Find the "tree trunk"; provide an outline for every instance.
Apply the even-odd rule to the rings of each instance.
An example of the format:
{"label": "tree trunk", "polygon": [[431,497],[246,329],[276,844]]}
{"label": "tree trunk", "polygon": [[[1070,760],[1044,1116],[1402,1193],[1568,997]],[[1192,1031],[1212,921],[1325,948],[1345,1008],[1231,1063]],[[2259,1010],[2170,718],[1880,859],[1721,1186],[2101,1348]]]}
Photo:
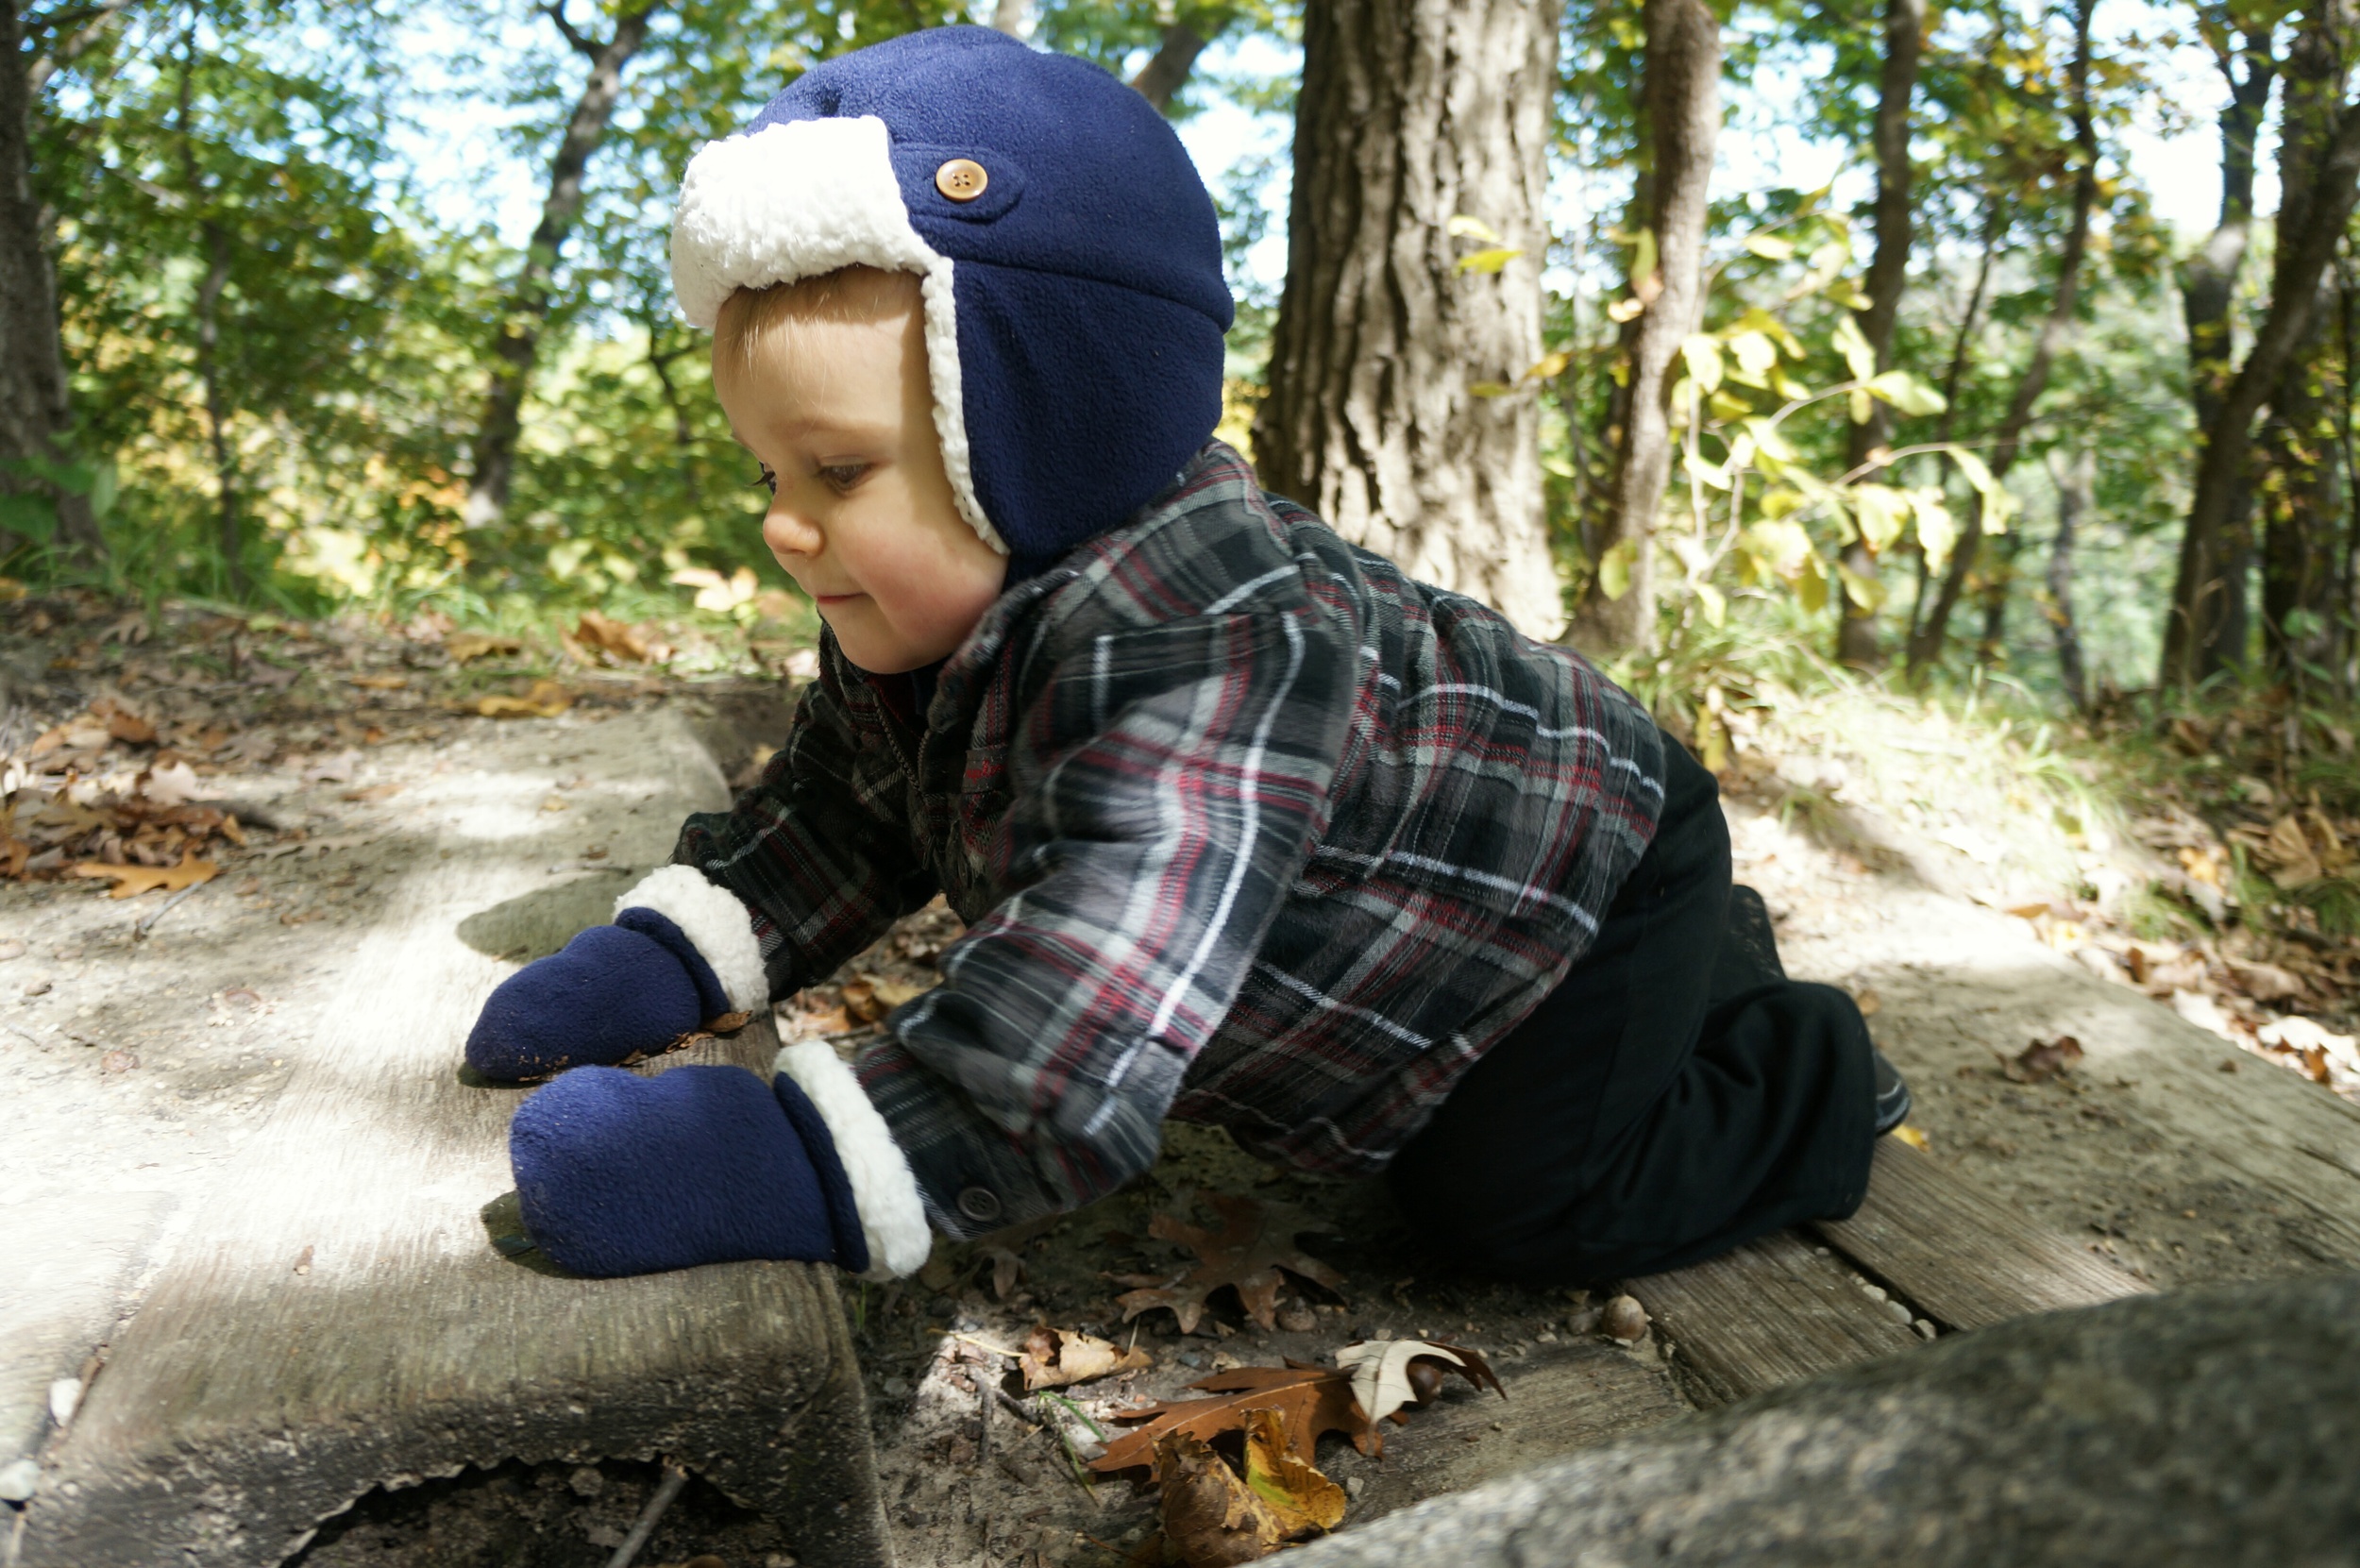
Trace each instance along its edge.
{"label": "tree trunk", "polygon": [[[2250,233],[2256,141],[2276,76],[2270,28],[2244,32],[2237,53],[2221,52],[2217,63],[2232,94],[2217,116],[2221,137],[2222,198],[2219,222],[2204,244],[2182,266],[2180,278],[2189,344],[2191,398],[2198,430],[2210,430],[2219,418],[2222,396],[2232,376],[2232,307]],[[2217,553],[2221,565],[2216,649],[2242,649],[2246,634],[2245,583],[2250,554],[2250,489],[2241,481]],[[2246,72],[2241,81],[2234,69],[2241,57]],[[2217,651],[2206,656],[2210,665],[2221,655]]]}
{"label": "tree trunk", "polygon": [[2078,522],[2093,504],[2095,482],[2095,449],[2084,446],[2066,464],[2051,466],[2058,496],[2057,524],[2047,568],[2047,583],[2049,599],[2048,612],[2054,632],[2061,682],[2076,712],[2087,713],[2089,702],[2085,664],[2073,607],[2072,587],[2073,560]]}
{"label": "tree trunk", "polygon": [[[2075,144],[2079,155],[2068,230],[2060,255],[2058,277],[2051,307],[2034,342],[2031,356],[1995,435],[1987,465],[1996,479],[2004,479],[2018,455],[2021,439],[2057,355],[2074,326],[2079,285],[2097,194],[2098,147],[2089,95],[2091,16],[2097,0],[2077,0],[2075,12],[2076,48],[2069,71]],[[1949,618],[1964,588],[1983,534],[1984,507],[1980,495],[1970,508],[1934,604],[1908,647],[1908,668],[1913,677],[1921,675],[1942,657]]]}
{"label": "tree trunk", "polygon": [[39,495],[56,512],[56,545],[66,557],[89,564],[103,559],[107,550],[87,495],[34,479],[22,465],[68,464],[74,456],[74,419],[63,355],[55,278],[47,247],[48,221],[31,186],[29,151],[39,84],[49,73],[44,63],[28,53],[20,0],[0,0],[0,495]]}
{"label": "tree trunk", "polygon": [[1133,79],[1131,85],[1160,110],[1168,110],[1173,97],[1188,80],[1197,58],[1232,23],[1233,13],[1224,8],[1176,20],[1166,27],[1156,53]]}
{"label": "tree trunk", "polygon": [[496,522],[505,510],[511,488],[522,406],[550,306],[557,261],[581,209],[585,167],[606,133],[628,63],[644,43],[651,17],[664,0],[619,14],[611,39],[601,45],[581,35],[565,19],[561,3],[548,12],[569,44],[591,60],[590,71],[553,159],[543,211],[510,297],[495,347],[496,360],[475,443],[465,524],[473,529]]}
{"label": "tree trunk", "polygon": [[[1564,617],[1544,529],[1536,397],[1528,389],[1487,399],[1470,390],[1477,382],[1519,383],[1542,352],[1540,265],[1544,252],[1544,153],[1556,77],[1557,0],[1308,0],[1304,14],[1304,72],[1297,110],[1288,269],[1273,341],[1269,393],[1256,415],[1253,442],[1263,482],[1320,513],[1344,537],[1391,558],[1414,578],[1492,603],[1530,635],[1555,635]],[[1461,269],[1448,220],[1461,214],[1480,220],[1523,252],[1494,273]]]}
{"label": "tree trunk", "polygon": [[[2339,502],[2332,392],[2346,371],[2331,349],[2328,313],[2315,302],[2309,326],[2272,391],[2259,451],[2266,530],[2262,552],[2263,629],[2272,672],[2282,679],[2300,679],[2301,666],[2329,657]],[[2307,19],[2287,55],[2282,114],[2280,168],[2283,221],[2299,222],[2317,194],[2318,158],[2332,134],[2346,78],[2340,45],[2350,29],[2350,8],[2332,2],[2319,8],[2318,25]],[[2224,629],[2220,656],[2231,665],[2242,664],[2246,639],[2241,624]],[[2226,564],[2231,596],[2242,602],[2244,575],[2233,558]],[[2232,528],[2232,541],[2248,531]]]}
{"label": "tree trunk", "polygon": [[2219,413],[2203,437],[2189,514],[2183,538],[2159,683],[2166,687],[2193,685],[2219,668],[2223,568],[2222,548],[2244,475],[2252,422],[2284,375],[2310,324],[2321,278],[2335,252],[2360,190],[2360,112],[2342,107],[2334,114],[2334,131],[2318,154],[2300,213],[2282,201],[2270,306],[2243,365],[2222,396]]}
{"label": "tree trunk", "polygon": [[[1888,0],[1883,60],[1874,139],[1879,173],[1875,212],[1875,250],[1866,283],[1868,305],[1858,323],[1880,371],[1891,368],[1893,342],[1912,244],[1912,169],[1910,160],[1912,106],[1926,23],[1926,0]],[[1859,604],[1848,593],[1839,596],[1838,662],[1872,669],[1882,663],[1875,608]],[[1892,422],[1889,406],[1872,399],[1868,421],[1850,427],[1845,470],[1861,470],[1877,448],[1889,445]],[[1857,536],[1844,548],[1843,563],[1860,580],[1874,584],[1880,568],[1877,555],[1864,537]]]}
{"label": "tree trunk", "polygon": [[[1958,416],[1958,391],[1968,364],[1981,309],[1986,300],[1996,253],[2007,228],[2004,208],[1996,191],[1986,190],[1978,266],[1968,303],[1957,329],[1940,390],[1945,402],[1933,440],[1938,445],[1950,442]],[[1913,537],[1908,545],[1914,567],[1914,581],[1905,646],[1913,646],[1930,607],[1928,597],[1930,564],[1923,547]]]}
{"label": "tree trunk", "polygon": [[216,476],[218,545],[231,599],[242,597],[246,587],[236,470],[228,435],[228,410],[218,368],[218,306],[228,274],[229,253],[228,237],[218,225],[209,220],[200,225],[209,267],[197,292],[196,358],[203,388],[209,435]]}
{"label": "tree trunk", "polygon": [[1709,183],[1721,115],[1719,94],[1722,48],[1719,22],[1704,0],[1646,0],[1644,87],[1651,202],[1649,228],[1656,238],[1660,268],[1652,278],[1634,279],[1634,295],[1644,302],[1630,346],[1627,410],[1609,501],[1607,548],[1628,553],[1628,587],[1620,597],[1608,597],[1601,581],[1593,579],[1577,615],[1577,640],[1600,649],[1646,651],[1654,646],[1656,597],[1651,547],[1674,449],[1669,399],[1680,344],[1700,320],[1703,304],[1703,245]]}

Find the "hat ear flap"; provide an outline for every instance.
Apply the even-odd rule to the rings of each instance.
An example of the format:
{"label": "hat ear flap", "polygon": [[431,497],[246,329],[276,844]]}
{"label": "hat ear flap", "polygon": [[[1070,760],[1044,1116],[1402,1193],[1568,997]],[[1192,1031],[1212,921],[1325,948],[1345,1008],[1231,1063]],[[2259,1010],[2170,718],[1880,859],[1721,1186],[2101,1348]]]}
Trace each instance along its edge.
{"label": "hat ear flap", "polygon": [[1052,558],[1121,523],[1164,490],[1214,431],[1221,419],[1224,337],[1219,325],[1196,309],[1128,288],[1066,276],[961,260],[955,266],[956,329],[966,439],[977,499],[1003,539],[1021,558]]}

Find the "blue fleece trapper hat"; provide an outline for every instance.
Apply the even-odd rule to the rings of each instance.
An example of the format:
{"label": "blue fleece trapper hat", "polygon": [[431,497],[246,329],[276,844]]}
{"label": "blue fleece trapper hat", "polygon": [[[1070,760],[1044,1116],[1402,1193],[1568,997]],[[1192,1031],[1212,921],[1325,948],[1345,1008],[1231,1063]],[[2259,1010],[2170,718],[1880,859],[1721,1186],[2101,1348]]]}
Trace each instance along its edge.
{"label": "blue fleece trapper hat", "polygon": [[688,322],[710,329],[730,295],[859,264],[919,274],[936,430],[961,513],[986,541],[1033,568],[1121,522],[1162,489],[1211,434],[1222,414],[1222,337],[1233,317],[1211,199],[1172,127],[1142,96],[1088,61],[1039,52],[990,28],[952,26],[911,34],[816,65],[769,103],[742,133],[707,144],[687,166],[670,242],[676,296]]}

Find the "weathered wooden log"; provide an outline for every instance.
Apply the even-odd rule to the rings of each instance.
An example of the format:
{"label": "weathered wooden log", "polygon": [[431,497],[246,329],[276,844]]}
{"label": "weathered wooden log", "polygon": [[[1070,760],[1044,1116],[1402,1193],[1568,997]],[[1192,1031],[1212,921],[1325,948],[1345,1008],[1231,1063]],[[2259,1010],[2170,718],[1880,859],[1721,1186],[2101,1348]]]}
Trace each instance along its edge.
{"label": "weathered wooden log", "polygon": [[[598,876],[550,886],[550,847],[534,833],[535,788],[521,770],[458,801],[447,850],[424,851],[396,884],[379,924],[336,963],[349,989],[332,1053],[314,1050],[132,1321],[44,1467],[21,1542],[25,1568],[188,1568],[278,1564],[363,1492],[509,1460],[671,1459],[778,1523],[802,1563],[881,1563],[889,1560],[860,1383],[832,1271],[791,1264],[733,1264],[613,1282],[580,1280],[495,1247],[508,1179],[504,1130],[520,1090],[466,1081],[460,1047],[477,1008],[512,959],[550,950],[580,925],[605,919],[622,879]],[[682,814],[727,800],[711,758],[677,718],[658,714],[622,717],[572,734],[599,790],[578,792],[577,822],[607,810],[619,858],[658,859]],[[765,1071],[777,1044],[766,1019],[737,1035],[649,1065],[732,1060]]]}
{"label": "weathered wooden log", "polygon": [[1433,1500],[1307,1549],[1302,1568],[1608,1564],[1969,1565],[2351,1564],[2360,1552],[2360,1273],[2151,1295],[2015,1321],[1836,1373],[1639,1435],[1469,1493]]}

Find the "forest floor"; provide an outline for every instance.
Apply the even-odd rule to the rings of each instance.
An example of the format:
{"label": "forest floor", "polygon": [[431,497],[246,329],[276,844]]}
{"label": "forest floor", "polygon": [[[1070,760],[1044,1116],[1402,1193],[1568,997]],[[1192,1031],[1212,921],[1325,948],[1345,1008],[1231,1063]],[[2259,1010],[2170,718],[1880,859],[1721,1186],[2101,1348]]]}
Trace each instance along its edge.
{"label": "forest floor", "polygon": [[[690,709],[738,783],[779,734],[776,678],[672,680],[583,632],[560,666],[448,626],[283,625],[56,597],[8,605],[0,660],[8,710],[0,726],[0,1073],[10,1087],[9,1137],[0,1143],[0,1222],[12,1237],[141,1235],[109,1310],[126,1315],[180,1224],[236,1167],[297,1055],[333,1037],[339,960],[421,851],[414,815],[451,810],[452,790],[491,765],[530,781],[555,874],[630,872],[651,852],[566,830],[571,801],[595,789],[583,731],[620,710],[667,702]],[[2360,947],[2290,892],[2340,877],[2360,823],[2287,773],[2284,725],[2226,717],[2166,735],[2183,767],[2166,778],[2061,756],[2017,729],[1858,689],[1785,701],[1735,724],[1724,780],[1739,876],[1766,895],[1790,973],[1848,986],[1917,1094],[1912,1122],[1928,1152],[2136,1277],[2163,1287],[2351,1265],[2269,1187],[2179,1128],[2142,1051],[2200,1058],[2223,1098],[2276,1104],[2283,1081],[2322,1097],[2360,1093],[2352,983]],[[1262,1166],[1207,1130],[1175,1125],[1154,1172],[1085,1213],[937,1255],[915,1281],[850,1290],[897,1548],[903,1563],[1118,1563],[1155,1528],[1154,1493],[1082,1469],[1117,1415],[1222,1370],[1331,1360],[1352,1340],[1430,1337],[1483,1351],[1512,1393],[1525,1358],[1596,1336],[1612,1282],[1546,1292],[1457,1277],[1432,1267],[1376,1184],[1334,1183]],[[1181,1275],[1201,1260],[1172,1222],[1221,1223],[1210,1199],[1340,1277],[1332,1288],[1290,1272],[1262,1324],[1220,1281],[1192,1334],[1163,1306],[1126,1314],[1116,1297]],[[913,918],[828,983],[781,1005],[780,1030],[856,1050],[888,1006],[927,985],[957,921],[938,906]],[[653,1471],[618,1463],[601,1476],[540,1476],[557,1533],[533,1562],[600,1563]],[[1017,1356],[1041,1328],[1103,1338],[1144,1364],[1044,1394],[1026,1390]],[[1354,1501],[1381,1492],[1384,1467],[1334,1440],[1318,1456]],[[705,1549],[685,1514],[644,1560],[675,1562]],[[2107,1034],[2126,1004],[2153,1011],[2157,1046]],[[1645,1335],[1625,1349],[1678,1388],[1678,1364]],[[1464,1429],[1452,1440],[1515,1449],[1509,1425]],[[1391,1431],[1391,1445],[1416,1445],[1428,1412]],[[2280,744],[2278,771],[2249,752]]]}

